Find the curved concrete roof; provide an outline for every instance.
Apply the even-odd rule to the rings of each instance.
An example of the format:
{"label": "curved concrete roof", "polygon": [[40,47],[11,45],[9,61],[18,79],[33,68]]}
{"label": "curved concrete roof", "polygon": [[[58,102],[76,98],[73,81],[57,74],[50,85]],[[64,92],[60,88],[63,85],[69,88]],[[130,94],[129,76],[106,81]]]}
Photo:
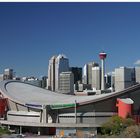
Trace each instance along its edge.
{"label": "curved concrete roof", "polygon": [[81,105],[83,105],[89,103],[99,101],[105,99],[110,98],[114,96],[122,94],[125,92],[127,92],[136,89],[140,89],[140,85],[139,84],[129,88],[125,90],[120,92],[116,92],[104,94],[98,95],[87,96],[83,96],[67,95],[54,92],[44,89],[38,87],[25,83],[17,81],[9,80],[11,81],[4,81],[0,82],[0,91],[4,96],[17,103],[25,105],[26,104],[44,105],[48,105],[67,104],[71,104],[75,103],[75,99],[78,104]]}

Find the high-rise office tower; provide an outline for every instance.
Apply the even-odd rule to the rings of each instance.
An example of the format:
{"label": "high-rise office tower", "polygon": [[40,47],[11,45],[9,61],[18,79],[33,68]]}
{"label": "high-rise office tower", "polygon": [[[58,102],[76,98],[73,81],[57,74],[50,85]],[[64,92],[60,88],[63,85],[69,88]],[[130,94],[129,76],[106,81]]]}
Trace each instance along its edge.
{"label": "high-rise office tower", "polygon": [[106,88],[110,88],[111,86],[111,75],[112,77],[111,73],[107,73],[109,74],[105,74],[105,86]]}
{"label": "high-rise office tower", "polygon": [[111,85],[113,92],[115,89],[115,72],[113,72],[115,71],[111,72]]}
{"label": "high-rise office tower", "polygon": [[100,90],[101,88],[101,69],[98,65],[98,67],[92,67],[92,88],[97,89],[95,90]]}
{"label": "high-rise office tower", "polygon": [[60,86],[59,90],[61,93],[68,94],[74,94],[74,76],[72,72],[61,72],[60,75]]}
{"label": "high-rise office tower", "polygon": [[86,63],[83,68],[83,72],[82,81],[85,85],[86,84],[88,83],[88,73],[87,68],[88,70],[88,65]]}
{"label": "high-rise office tower", "polygon": [[8,68],[4,70],[4,80],[9,79],[13,79],[13,74],[14,76],[13,72],[13,69],[10,69]]}
{"label": "high-rise office tower", "polygon": [[134,68],[120,67],[121,68],[116,68],[115,71],[115,91],[119,91],[131,86],[134,84]]}
{"label": "high-rise office tower", "polygon": [[42,82],[41,88],[42,86],[42,88],[46,88],[47,84],[47,76],[43,76],[41,80]]}
{"label": "high-rise office tower", "polygon": [[84,65],[83,70],[83,82],[84,84],[88,84],[92,85],[92,67],[100,66],[99,65],[99,64],[94,62],[90,62],[90,63]]}
{"label": "high-rise office tower", "polygon": [[65,72],[69,71],[69,62],[68,58],[64,55],[58,55],[55,61],[55,91],[59,91],[59,77],[61,72]]}
{"label": "high-rise office tower", "polygon": [[78,81],[82,82],[82,68],[76,67],[70,67],[70,71],[74,74],[74,83],[75,85]]}
{"label": "high-rise office tower", "polygon": [[102,52],[99,54],[99,56],[101,60],[101,68],[102,66],[101,73],[101,90],[105,90],[105,76],[104,78],[105,74],[105,62],[104,62],[107,55],[106,53]]}
{"label": "high-rise office tower", "polygon": [[50,60],[49,59],[48,73],[48,85],[47,86],[49,90],[55,91],[55,64],[56,56],[52,56]]}
{"label": "high-rise office tower", "polygon": [[136,82],[139,83],[140,83],[140,67],[135,67],[135,74]]}
{"label": "high-rise office tower", "polygon": [[54,56],[49,60],[48,73],[48,89],[52,90],[53,91],[59,91],[59,77],[61,72],[64,72],[69,71],[69,62],[68,58],[64,55],[57,55],[59,56]]}

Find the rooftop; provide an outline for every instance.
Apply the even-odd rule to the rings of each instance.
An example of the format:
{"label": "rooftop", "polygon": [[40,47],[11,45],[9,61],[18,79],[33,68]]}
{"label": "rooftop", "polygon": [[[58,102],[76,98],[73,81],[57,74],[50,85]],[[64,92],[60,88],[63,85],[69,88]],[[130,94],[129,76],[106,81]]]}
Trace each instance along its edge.
{"label": "rooftop", "polygon": [[4,96],[4,97],[8,98],[13,101],[20,104],[27,105],[25,104],[33,105],[39,107],[43,106],[44,105],[61,105],[74,104],[75,102],[79,104],[80,105],[88,104],[88,103],[100,101],[123,93],[139,89],[140,88],[140,84],[138,84],[136,85],[119,92],[115,92],[104,94],[95,95],[87,96],[83,96],[67,95],[55,92],[50,91],[45,89],[40,88],[26,83],[12,80],[8,80],[10,81],[4,81],[0,82],[0,91]]}

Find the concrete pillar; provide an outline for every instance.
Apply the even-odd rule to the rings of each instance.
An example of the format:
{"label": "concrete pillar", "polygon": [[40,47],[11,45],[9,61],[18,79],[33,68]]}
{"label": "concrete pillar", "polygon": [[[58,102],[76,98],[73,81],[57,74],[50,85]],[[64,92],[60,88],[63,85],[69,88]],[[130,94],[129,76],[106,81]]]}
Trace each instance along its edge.
{"label": "concrete pillar", "polygon": [[41,133],[40,130],[40,126],[38,129],[38,135],[42,134]]}
{"label": "concrete pillar", "polygon": [[76,106],[77,108],[76,99],[75,102],[75,123],[77,123],[77,111]]}
{"label": "concrete pillar", "polygon": [[8,130],[10,130],[10,126],[8,124]]}
{"label": "concrete pillar", "polygon": [[96,115],[95,110],[93,110],[93,123],[96,124],[95,117]]}
{"label": "concrete pillar", "polygon": [[42,123],[48,123],[48,106],[46,105],[43,106],[42,119]]}
{"label": "concrete pillar", "polygon": [[22,126],[20,126],[19,131],[20,136],[22,133]]}
{"label": "concrete pillar", "polygon": [[57,110],[57,123],[59,123],[59,110]]}

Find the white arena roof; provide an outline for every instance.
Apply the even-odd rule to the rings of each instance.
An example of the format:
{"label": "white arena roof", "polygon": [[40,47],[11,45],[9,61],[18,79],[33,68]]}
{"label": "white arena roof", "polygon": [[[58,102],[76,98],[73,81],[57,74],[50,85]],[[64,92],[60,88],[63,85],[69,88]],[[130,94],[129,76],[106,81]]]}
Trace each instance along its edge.
{"label": "white arena roof", "polygon": [[[0,91],[4,96],[5,97],[17,103],[25,105],[27,104],[38,105],[42,106],[43,105],[52,105],[69,104],[75,104],[75,100],[79,105],[82,105],[93,102],[99,101],[104,99],[109,98],[116,95],[122,94],[121,92],[117,92],[97,95],[87,96],[83,96],[67,95],[50,91],[45,89],[40,88],[29,84],[18,81],[15,81],[12,80],[8,81],[4,81],[0,82]],[[140,89],[140,85],[138,85],[139,87]]]}

